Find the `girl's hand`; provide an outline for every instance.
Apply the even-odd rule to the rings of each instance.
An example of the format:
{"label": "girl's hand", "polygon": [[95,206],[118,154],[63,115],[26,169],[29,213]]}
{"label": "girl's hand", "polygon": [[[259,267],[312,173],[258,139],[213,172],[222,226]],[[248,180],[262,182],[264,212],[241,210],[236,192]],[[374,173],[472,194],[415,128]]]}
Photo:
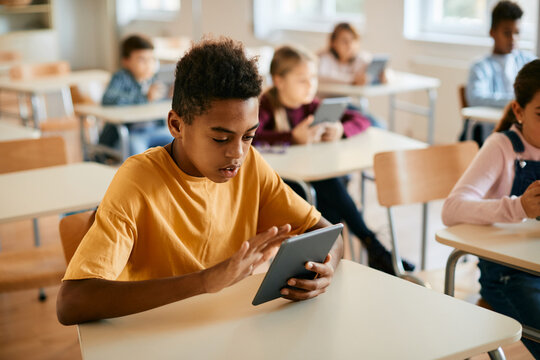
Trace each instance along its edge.
{"label": "girl's hand", "polygon": [[275,226],[255,236],[247,241],[243,242],[240,248],[233,256],[202,272],[203,284],[204,290],[209,293],[218,292],[224,288],[232,285],[250,275],[256,267],[268,260],[274,253],[275,249],[286,239],[290,236],[291,226],[288,224],[278,227]]}
{"label": "girl's hand", "polygon": [[325,130],[324,124],[320,124],[312,126],[310,126],[313,122],[314,118],[313,115],[310,115],[296,126],[291,132],[292,136],[293,143],[298,144],[303,144],[316,143],[321,141],[321,138]]}
{"label": "girl's hand", "polygon": [[339,121],[335,121],[337,122],[329,122],[325,123],[325,131],[322,135],[321,140],[325,142],[336,141],[342,138],[344,131],[343,124]]}
{"label": "girl's hand", "polygon": [[365,71],[365,66],[364,68],[356,73],[354,78],[353,85],[359,85],[361,86],[366,84],[367,80],[366,72]]}
{"label": "girl's hand", "polygon": [[384,70],[380,73],[379,80],[381,84],[384,84],[388,82],[388,80],[386,74],[386,69]]}
{"label": "girl's hand", "polygon": [[528,218],[535,218],[540,216],[540,180],[536,180],[528,186],[528,187],[520,198],[522,206]]}

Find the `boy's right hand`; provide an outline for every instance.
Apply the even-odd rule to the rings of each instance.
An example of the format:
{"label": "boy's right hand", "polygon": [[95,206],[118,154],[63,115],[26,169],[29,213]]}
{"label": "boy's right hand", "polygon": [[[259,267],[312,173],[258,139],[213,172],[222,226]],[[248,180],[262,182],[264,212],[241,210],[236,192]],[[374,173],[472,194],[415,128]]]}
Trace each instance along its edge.
{"label": "boy's right hand", "polygon": [[321,141],[321,138],[325,130],[325,124],[319,124],[311,126],[314,120],[314,116],[310,115],[292,129],[292,139],[294,144],[303,144],[316,143]]}
{"label": "boy's right hand", "polygon": [[205,292],[212,293],[217,292],[227,287],[232,285],[250,275],[256,267],[266,261],[274,254],[274,250],[286,239],[290,237],[291,226],[287,224],[278,228],[275,226],[261,233],[242,243],[240,249],[230,258],[202,272],[203,285]]}
{"label": "boy's right hand", "polygon": [[521,203],[524,210],[528,218],[535,218],[540,216],[540,180],[537,180],[530,184],[521,197]]}
{"label": "boy's right hand", "polygon": [[163,83],[155,82],[150,86],[147,94],[147,98],[149,102],[151,102],[164,98],[167,90]]}

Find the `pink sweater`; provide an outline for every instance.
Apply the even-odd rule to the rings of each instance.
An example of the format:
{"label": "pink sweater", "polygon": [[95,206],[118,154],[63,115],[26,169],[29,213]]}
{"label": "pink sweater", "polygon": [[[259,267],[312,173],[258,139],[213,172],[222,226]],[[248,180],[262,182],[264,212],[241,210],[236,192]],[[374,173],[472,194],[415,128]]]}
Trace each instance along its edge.
{"label": "pink sweater", "polygon": [[[509,196],[512,187],[515,174],[514,165],[517,156],[508,137],[502,133],[494,133],[488,138],[471,164],[455,186],[444,204],[442,211],[442,219],[445,225],[450,226],[461,223],[480,224],[489,224],[497,222],[519,222],[527,217],[520,202],[520,197]],[[540,161],[540,149],[533,146],[525,141],[519,130],[514,126],[510,129],[517,132],[524,144],[526,150],[520,154],[520,159]]]}

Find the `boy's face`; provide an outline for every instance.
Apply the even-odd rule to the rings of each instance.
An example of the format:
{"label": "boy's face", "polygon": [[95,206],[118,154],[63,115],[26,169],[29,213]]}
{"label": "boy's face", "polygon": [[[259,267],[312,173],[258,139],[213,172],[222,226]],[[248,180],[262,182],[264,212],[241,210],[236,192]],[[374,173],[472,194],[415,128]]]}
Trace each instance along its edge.
{"label": "boy's face", "polygon": [[511,52],[515,47],[516,49],[518,43],[520,30],[520,20],[502,20],[494,29],[490,30],[490,35],[494,40],[494,54],[507,54]]}
{"label": "boy's face", "polygon": [[253,139],[258,125],[258,99],[254,97],[247,100],[236,99],[218,100],[212,102],[209,110],[202,115],[194,117],[191,125],[186,124],[174,111],[170,111],[168,122],[171,133],[175,138],[173,149],[174,159],[178,165],[186,174],[197,177],[206,177],[212,181],[218,183],[226,182],[237,175],[240,167],[243,163]]}
{"label": "boy's face", "polygon": [[137,81],[144,81],[150,79],[155,73],[157,69],[157,61],[155,57],[154,51],[150,49],[133,50],[128,58],[122,58],[122,66],[131,72]]}

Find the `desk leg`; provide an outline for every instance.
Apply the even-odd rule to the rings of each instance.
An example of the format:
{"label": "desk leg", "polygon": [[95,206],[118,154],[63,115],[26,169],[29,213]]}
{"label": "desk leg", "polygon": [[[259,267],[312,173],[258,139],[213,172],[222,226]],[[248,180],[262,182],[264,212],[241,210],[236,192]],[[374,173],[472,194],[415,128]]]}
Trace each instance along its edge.
{"label": "desk leg", "polygon": [[120,149],[122,157],[122,160],[126,160],[129,156],[129,131],[126,125],[122,124],[117,124],[116,127],[118,132],[119,138]]}
{"label": "desk leg", "polygon": [[435,89],[428,89],[429,106],[428,111],[428,144],[432,145],[434,142],[434,138],[435,118],[435,106],[437,95],[437,90]]}
{"label": "desk leg", "polygon": [[17,96],[18,99],[19,115],[22,121],[22,125],[24,126],[28,126],[28,122],[29,118],[28,110],[26,102],[26,98],[25,94],[21,93],[18,93]]}
{"label": "desk leg", "polygon": [[459,258],[467,254],[466,252],[456,249],[454,249],[450,255],[447,261],[445,272],[445,286],[444,293],[453,297],[454,296],[455,278],[455,271],[457,263]]}
{"label": "desk leg", "polygon": [[79,130],[80,136],[80,140],[82,149],[83,161],[90,161],[88,147],[89,146],[91,145],[86,142],[85,129],[85,125],[86,115],[81,115],[79,116],[80,126],[80,132]]}
{"label": "desk leg", "polygon": [[39,124],[42,119],[45,118],[45,114],[44,105],[41,96],[36,94],[31,94],[30,97],[32,108],[32,115],[34,124],[34,128],[39,129]]}
{"label": "desk leg", "polygon": [[421,270],[425,270],[426,263],[427,243],[427,238],[428,216],[428,203],[423,203],[422,210],[422,229],[421,262]]}
{"label": "desk leg", "polygon": [[395,94],[390,94],[389,97],[389,107],[388,122],[388,126],[390,130],[390,131],[394,132],[395,128],[395,119],[396,101]]}

